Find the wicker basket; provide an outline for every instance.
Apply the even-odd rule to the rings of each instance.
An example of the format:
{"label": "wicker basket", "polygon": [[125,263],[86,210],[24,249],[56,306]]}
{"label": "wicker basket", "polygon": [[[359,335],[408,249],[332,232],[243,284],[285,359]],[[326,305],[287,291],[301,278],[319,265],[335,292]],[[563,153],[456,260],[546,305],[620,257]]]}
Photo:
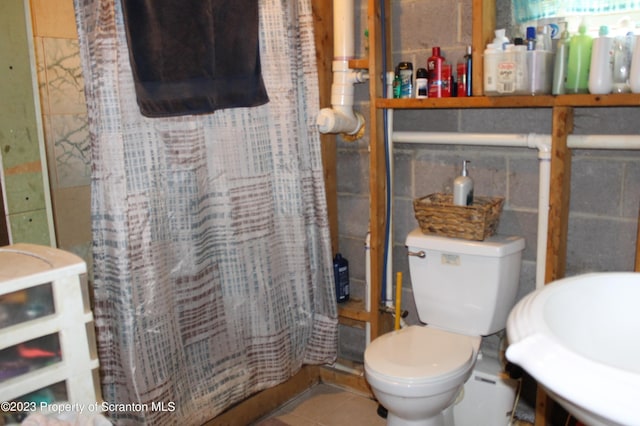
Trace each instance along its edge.
{"label": "wicker basket", "polygon": [[476,196],[472,206],[459,206],[453,204],[451,194],[436,193],[414,200],[414,206],[415,216],[423,233],[464,239],[481,241],[495,233],[504,201],[503,197],[488,197]]}

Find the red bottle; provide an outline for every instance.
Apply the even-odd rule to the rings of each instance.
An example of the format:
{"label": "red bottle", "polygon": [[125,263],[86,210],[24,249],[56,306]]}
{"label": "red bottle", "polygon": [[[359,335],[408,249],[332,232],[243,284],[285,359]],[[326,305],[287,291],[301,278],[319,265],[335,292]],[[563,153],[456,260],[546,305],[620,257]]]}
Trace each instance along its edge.
{"label": "red bottle", "polygon": [[442,72],[443,64],[445,59],[441,56],[440,47],[432,47],[432,56],[427,59],[427,64],[429,95],[427,96],[437,98],[442,97],[443,79]]}
{"label": "red bottle", "polygon": [[452,70],[452,65],[450,64],[443,63],[441,67],[441,80],[442,78],[441,92],[439,97],[452,97],[453,83],[454,85]]}
{"label": "red bottle", "polygon": [[457,97],[467,97],[467,62],[462,62],[457,64]]}

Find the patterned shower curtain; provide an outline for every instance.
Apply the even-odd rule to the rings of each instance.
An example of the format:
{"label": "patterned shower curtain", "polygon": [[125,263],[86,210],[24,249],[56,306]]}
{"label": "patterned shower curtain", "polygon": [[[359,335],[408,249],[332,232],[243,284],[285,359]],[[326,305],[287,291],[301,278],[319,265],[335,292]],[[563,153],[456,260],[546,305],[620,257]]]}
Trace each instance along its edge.
{"label": "patterned shower curtain", "polygon": [[143,118],[137,106],[119,0],[74,0],[87,98],[92,146],[92,214],[94,246],[94,302],[103,398],[108,404],[110,418],[119,424],[198,425],[254,393],[287,380],[305,364],[332,363],[337,353],[337,319],[323,175],[318,134],[314,123],[318,102],[312,10],[309,0],[260,0],[260,51],[263,75],[270,102],[260,107],[221,110],[209,115],[162,118]]}

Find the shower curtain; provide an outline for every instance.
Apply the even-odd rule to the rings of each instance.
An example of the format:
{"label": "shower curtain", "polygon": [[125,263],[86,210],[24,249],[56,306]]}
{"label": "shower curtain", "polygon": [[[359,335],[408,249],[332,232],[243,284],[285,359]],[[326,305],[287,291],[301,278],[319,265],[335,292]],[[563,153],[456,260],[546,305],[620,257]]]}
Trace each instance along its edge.
{"label": "shower curtain", "polygon": [[270,101],[260,107],[222,110],[206,115],[159,118],[142,117],[137,106],[119,0],[74,0],[87,98],[92,151],[92,221],[94,245],[94,308],[103,395],[109,417],[118,424],[199,425],[255,392],[285,381],[306,364],[333,363],[337,350],[337,318],[322,166],[315,120],[318,100],[311,0],[260,0],[260,52],[263,76]]}

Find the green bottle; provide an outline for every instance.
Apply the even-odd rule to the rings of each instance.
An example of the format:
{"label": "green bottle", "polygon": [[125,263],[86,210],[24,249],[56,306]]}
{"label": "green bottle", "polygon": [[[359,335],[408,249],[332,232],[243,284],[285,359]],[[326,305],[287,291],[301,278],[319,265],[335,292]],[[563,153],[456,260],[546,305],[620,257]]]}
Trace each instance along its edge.
{"label": "green bottle", "polygon": [[552,94],[555,95],[566,94],[565,89],[567,73],[567,68],[569,52],[570,35],[567,29],[567,22],[561,22],[562,30],[560,39],[558,40],[555,57],[553,78],[552,85]]}
{"label": "green bottle", "polygon": [[566,93],[570,94],[581,93],[588,93],[588,85],[592,46],[593,41],[591,36],[586,33],[587,27],[583,20],[579,27],[578,33],[570,38],[569,47],[569,57],[567,66],[566,85]]}

